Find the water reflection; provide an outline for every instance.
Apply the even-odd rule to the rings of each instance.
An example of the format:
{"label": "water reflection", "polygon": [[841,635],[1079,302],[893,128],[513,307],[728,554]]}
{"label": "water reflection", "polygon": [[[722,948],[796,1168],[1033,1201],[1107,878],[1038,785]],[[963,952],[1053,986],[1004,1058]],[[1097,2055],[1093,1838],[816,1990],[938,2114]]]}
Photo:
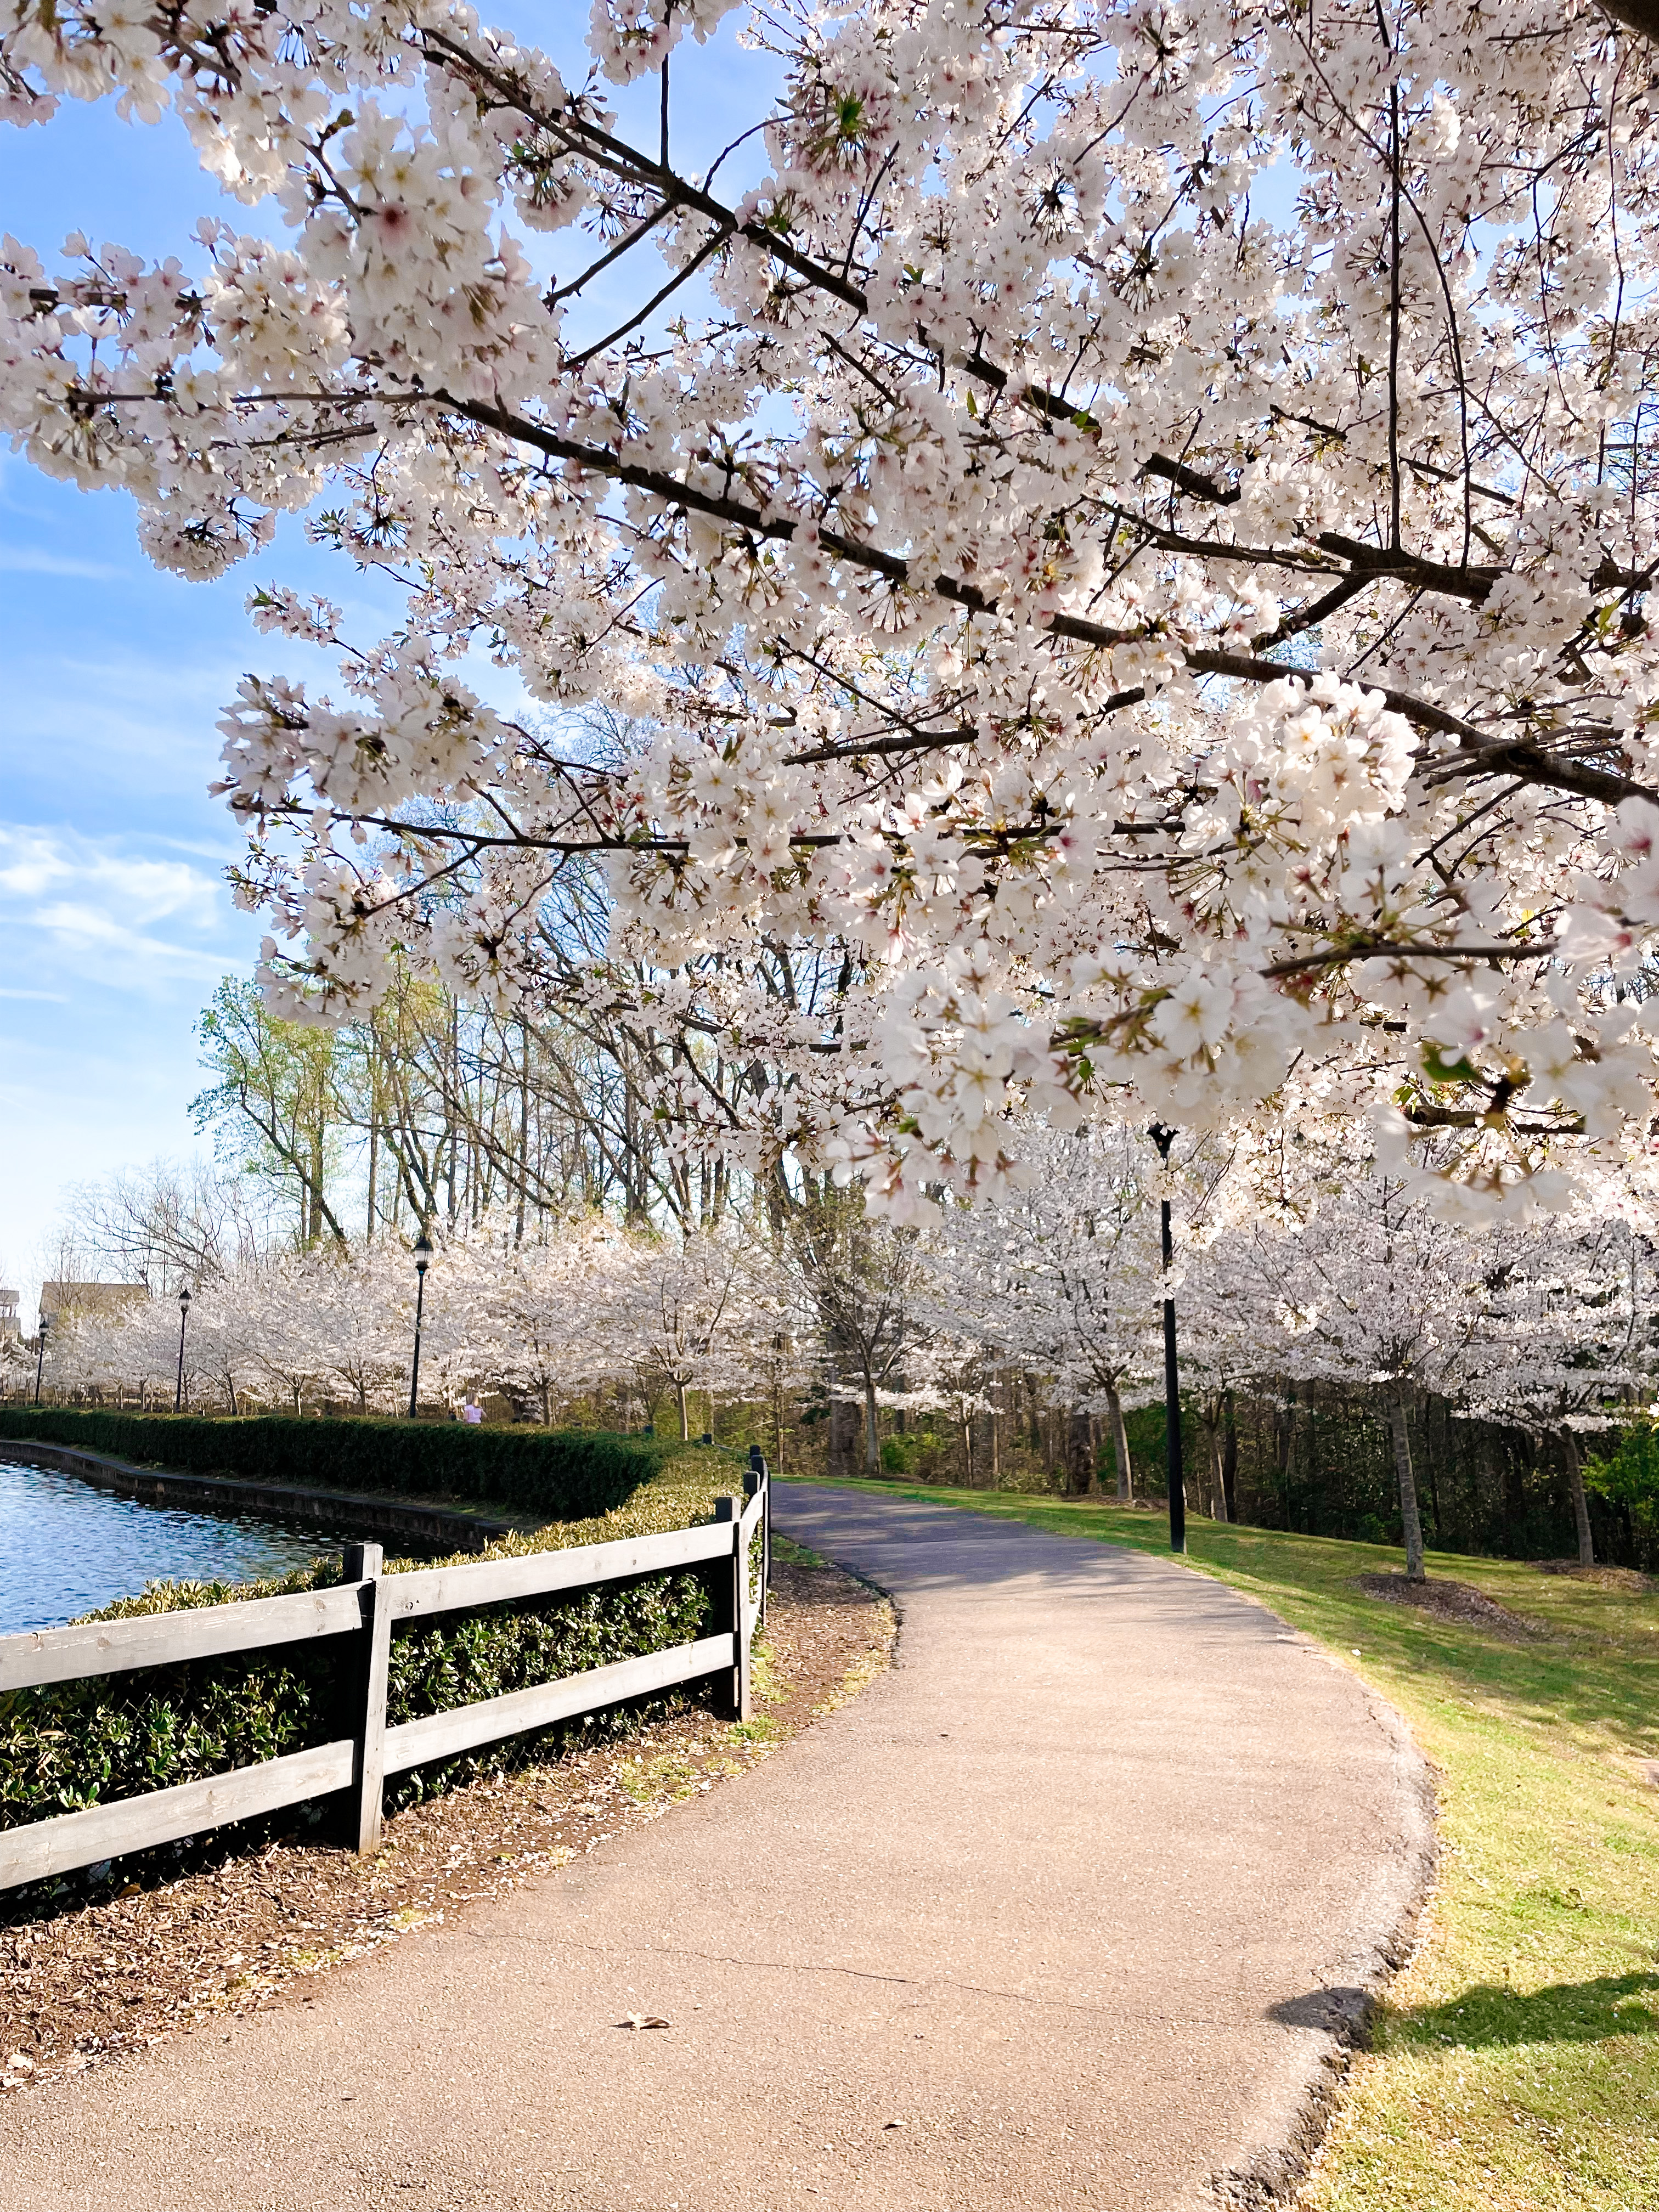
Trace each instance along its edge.
{"label": "water reflection", "polygon": [[225,1517],[126,1500],[63,1473],[0,1462],[0,1633],[59,1624],[140,1590],[146,1582],[165,1579],[246,1581],[282,1573],[332,1547],[326,1531],[291,1528],[256,1516]]}

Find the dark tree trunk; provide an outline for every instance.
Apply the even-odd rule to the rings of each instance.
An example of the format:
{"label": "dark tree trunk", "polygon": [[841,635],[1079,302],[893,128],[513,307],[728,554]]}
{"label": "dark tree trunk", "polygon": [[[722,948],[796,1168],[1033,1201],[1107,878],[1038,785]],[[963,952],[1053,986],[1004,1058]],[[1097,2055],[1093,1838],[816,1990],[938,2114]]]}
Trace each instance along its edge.
{"label": "dark tree trunk", "polygon": [[1086,1413],[1073,1411],[1068,1418],[1066,1431],[1066,1492],[1074,1496],[1086,1495],[1090,1487],[1091,1474],[1091,1424]]}
{"label": "dark tree trunk", "polygon": [[1296,1385],[1291,1384],[1286,1387],[1285,1403],[1275,1418],[1275,1438],[1283,1526],[1288,1532],[1291,1527],[1291,1499],[1293,1473],[1296,1411]]}
{"label": "dark tree trunk", "polygon": [[1235,1525],[1237,1522],[1237,1480],[1238,1454],[1238,1442],[1233,1394],[1230,1391],[1224,1395],[1224,1433],[1222,1466],[1222,1483],[1228,1521]]}
{"label": "dark tree trunk", "polygon": [[1120,1504],[1128,1504],[1133,1498],[1133,1470],[1121,1401],[1116,1389],[1108,1390],[1109,1425],[1112,1441],[1116,1477],[1116,1497]]}
{"label": "dark tree trunk", "polygon": [[1411,1581],[1425,1582],[1424,1548],[1403,1394],[1397,1389],[1389,1391],[1386,1401],[1399,1489],[1405,1542],[1407,1578]]}
{"label": "dark tree trunk", "polygon": [[1561,1432],[1564,1450],[1568,1469],[1580,1565],[1588,1566],[1595,1564],[1594,1546],[1581,1458],[1576,1435],[1571,1429],[1564,1427]]}
{"label": "dark tree trunk", "polygon": [[[851,1476],[858,1471],[859,1437],[862,1425],[860,1409],[852,1403],[833,1394],[830,1402],[828,1419],[828,1473],[834,1477]],[[836,1378],[832,1370],[831,1384],[833,1392]]]}

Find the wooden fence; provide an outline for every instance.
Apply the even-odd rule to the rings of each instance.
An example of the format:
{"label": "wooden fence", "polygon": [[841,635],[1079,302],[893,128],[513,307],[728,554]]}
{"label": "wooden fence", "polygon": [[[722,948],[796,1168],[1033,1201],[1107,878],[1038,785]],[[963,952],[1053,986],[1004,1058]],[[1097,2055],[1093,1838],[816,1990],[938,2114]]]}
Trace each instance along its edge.
{"label": "wooden fence", "polygon": [[[30,1883],[323,1796],[346,1792],[347,1833],[360,1852],[378,1848],[385,1778],[640,1697],[713,1677],[733,1717],[750,1718],[751,1637],[763,1618],[770,1557],[769,1483],[763,1466],[746,1477],[747,1500],[717,1498],[714,1522],[685,1530],[515,1558],[386,1575],[378,1544],[347,1547],[343,1583],[315,1592],[0,1637],[0,1692],[336,1638],[355,1723],[353,1733],[298,1753],[0,1832],[0,1890]],[[595,1588],[696,1565],[720,1562],[714,1632],[696,1640],[390,1727],[386,1718],[389,1646],[393,1624]],[[758,1531],[763,1560],[757,1593],[750,1589],[750,1552]]]}

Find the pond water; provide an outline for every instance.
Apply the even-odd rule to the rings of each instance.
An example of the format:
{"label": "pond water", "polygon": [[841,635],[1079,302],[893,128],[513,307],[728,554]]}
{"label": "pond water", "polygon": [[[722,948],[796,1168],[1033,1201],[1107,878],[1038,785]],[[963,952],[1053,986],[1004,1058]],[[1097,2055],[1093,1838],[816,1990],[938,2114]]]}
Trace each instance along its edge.
{"label": "pond water", "polygon": [[281,1574],[338,1545],[324,1530],[299,1528],[256,1516],[222,1516],[126,1500],[69,1474],[0,1461],[0,1633],[60,1624],[141,1590],[147,1582],[167,1579],[246,1581]]}

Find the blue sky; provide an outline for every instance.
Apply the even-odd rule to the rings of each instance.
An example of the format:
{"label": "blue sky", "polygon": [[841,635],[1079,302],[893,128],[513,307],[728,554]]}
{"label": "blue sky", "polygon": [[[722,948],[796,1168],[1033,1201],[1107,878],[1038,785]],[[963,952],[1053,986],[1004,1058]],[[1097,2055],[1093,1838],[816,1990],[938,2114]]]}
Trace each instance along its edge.
{"label": "blue sky", "polygon": [[[219,975],[248,963],[258,940],[251,919],[234,915],[221,878],[236,842],[228,816],[207,794],[217,747],[213,722],[249,653],[241,604],[247,579],[196,588],[155,572],[136,550],[131,504],[118,494],[79,495],[8,454],[0,465],[0,1258],[8,1279],[32,1288],[39,1247],[66,1186],[130,1162],[193,1148],[185,1106],[198,1085],[191,1025]],[[185,210],[201,194],[180,133],[127,130],[106,109],[75,112],[47,131],[0,131],[0,204],[6,228],[44,250],[76,226],[144,248],[185,230]]]}
{"label": "blue sky", "polygon": [[[198,1148],[186,1108],[201,1085],[192,1024],[222,975],[250,968],[262,929],[258,919],[234,912],[222,876],[239,844],[228,813],[207,792],[217,769],[216,718],[246,668],[268,669],[293,656],[252,633],[243,611],[247,591],[269,577],[321,590],[378,629],[390,599],[307,547],[297,524],[285,525],[273,551],[210,586],[189,584],[155,571],[137,550],[131,504],[118,493],[82,494],[0,455],[0,1279],[33,1293],[55,1217],[70,1186],[159,1156],[182,1158]],[[52,260],[71,229],[150,255],[184,254],[197,216],[226,204],[199,172],[178,125],[127,126],[109,106],[67,108],[46,129],[0,130],[0,225]],[[676,151],[706,161],[754,109],[771,64],[738,51],[730,32],[678,63]],[[544,43],[570,78],[580,78],[587,9],[578,4],[501,10],[514,28]],[[277,218],[230,206],[240,223],[277,230]],[[741,189],[737,163],[721,182]]]}

